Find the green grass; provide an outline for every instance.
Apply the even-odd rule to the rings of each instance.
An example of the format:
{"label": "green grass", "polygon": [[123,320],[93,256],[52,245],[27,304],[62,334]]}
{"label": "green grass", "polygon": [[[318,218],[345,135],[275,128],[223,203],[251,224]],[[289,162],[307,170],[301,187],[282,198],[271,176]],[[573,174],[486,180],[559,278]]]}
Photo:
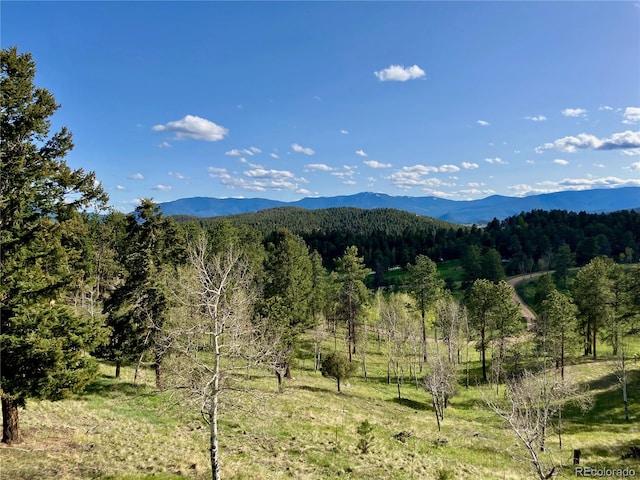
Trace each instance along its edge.
{"label": "green grass", "polygon": [[[358,375],[344,384],[344,393],[339,395],[334,382],[313,371],[312,357],[305,351],[293,370],[294,379],[286,381],[284,394],[276,394],[275,375],[255,372],[251,379],[238,378],[237,383],[254,393],[225,392],[219,428],[223,479],[434,479],[448,475],[456,479],[533,479],[529,461],[510,430],[492,413],[483,407],[483,390],[475,386],[480,371],[477,355],[472,349],[472,388],[466,389],[461,382],[445,413],[442,431],[438,432],[429,395],[409,381],[402,386],[402,398],[398,400],[396,384],[387,385],[385,361],[372,338],[367,348],[368,382]],[[144,370],[139,384],[133,384],[133,370],[124,367],[121,380],[113,379],[113,367],[103,365],[101,375],[84,394],[62,402],[30,401],[20,413],[25,442],[14,447],[0,446],[1,477],[15,480],[49,478],[119,480],[209,478],[208,429],[196,412],[175,392],[158,393],[153,387],[153,372]],[[568,406],[564,412],[563,450],[559,450],[555,433],[551,430],[547,448],[558,464],[563,466],[561,478],[574,478],[570,458],[574,447],[582,450],[583,465],[617,467],[632,464],[619,458],[640,440],[640,364],[631,364],[629,392],[631,423],[622,419],[621,391],[613,372],[613,360],[580,361],[566,368],[569,375],[594,396],[594,408],[587,412]],[[373,447],[366,455],[359,451],[357,428],[366,419],[373,425]],[[401,432],[411,432],[405,443],[393,437]],[[325,353],[332,349],[332,340],[325,345]]]}

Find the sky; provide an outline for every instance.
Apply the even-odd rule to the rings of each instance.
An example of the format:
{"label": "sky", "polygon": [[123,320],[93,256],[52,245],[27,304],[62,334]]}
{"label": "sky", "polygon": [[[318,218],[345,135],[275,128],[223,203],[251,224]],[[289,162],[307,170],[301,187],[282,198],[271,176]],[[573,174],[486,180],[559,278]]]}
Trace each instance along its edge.
{"label": "sky", "polygon": [[208,197],[265,198],[287,201],[313,196],[348,195],[366,191],[392,195],[435,196],[461,201],[494,195],[521,196],[567,190],[640,186],[640,2],[417,2],[45,2],[3,1],[0,8],[2,49],[13,46],[32,55],[37,67],[36,84],[51,91],[61,106],[52,119],[52,132],[66,125],[73,133],[75,147],[66,160],[71,167],[95,172],[116,210],[131,211],[141,197],[161,202],[196,196]]}

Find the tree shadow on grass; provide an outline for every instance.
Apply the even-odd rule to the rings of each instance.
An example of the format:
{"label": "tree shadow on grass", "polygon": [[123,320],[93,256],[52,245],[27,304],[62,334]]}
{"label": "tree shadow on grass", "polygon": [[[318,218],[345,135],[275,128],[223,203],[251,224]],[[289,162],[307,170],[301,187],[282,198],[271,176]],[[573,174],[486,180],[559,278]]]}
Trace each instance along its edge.
{"label": "tree shadow on grass", "polygon": [[306,385],[290,385],[286,388],[290,389],[294,389],[307,391],[315,393],[337,393],[337,387],[331,388],[318,387]]}
{"label": "tree shadow on grass", "polygon": [[578,431],[582,432],[587,431],[599,432],[603,434],[607,432],[617,432],[635,423],[640,415],[640,370],[629,370],[628,375],[627,389],[628,395],[629,421],[625,420],[624,408],[621,384],[615,374],[611,373],[590,381],[581,383],[579,387],[583,392],[595,392],[593,396],[593,405],[591,409],[583,411],[575,404],[567,405],[563,411],[563,417],[568,421],[566,431],[571,432]]}
{"label": "tree shadow on grass", "polygon": [[114,397],[127,396],[139,394],[148,393],[149,389],[148,385],[120,381],[109,375],[101,375],[85,388],[83,395],[92,395],[112,398]]}
{"label": "tree shadow on grass", "polygon": [[414,410],[421,411],[431,410],[431,405],[423,402],[416,401],[411,399],[394,397],[390,401],[397,404]]}

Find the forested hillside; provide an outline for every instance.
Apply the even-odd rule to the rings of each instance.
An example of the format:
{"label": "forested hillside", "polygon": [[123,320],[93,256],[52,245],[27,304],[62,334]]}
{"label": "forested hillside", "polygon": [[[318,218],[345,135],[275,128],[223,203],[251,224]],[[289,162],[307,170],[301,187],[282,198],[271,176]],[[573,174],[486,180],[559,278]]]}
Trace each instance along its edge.
{"label": "forested hillside", "polygon": [[636,262],[640,249],[640,213],[632,210],[601,214],[578,213],[559,210],[534,210],[501,220],[495,219],[484,228],[459,226],[393,209],[380,209],[366,210],[350,208],[335,208],[323,210],[312,210],[284,207],[254,213],[204,219],[189,217],[174,217],[181,223],[197,224],[209,231],[224,222],[256,230],[265,236],[278,229],[285,228],[303,237],[310,248],[319,252],[326,266],[332,266],[333,259],[339,257],[349,245],[355,245],[363,255],[367,266],[377,271],[410,263],[419,254],[427,255],[436,261],[459,259],[470,245],[497,250],[504,261],[507,272],[511,274],[535,270],[542,266],[548,267],[561,248],[566,245],[575,257],[576,266],[584,265],[597,255],[610,256],[624,263]]}
{"label": "forested hillside", "polygon": [[409,230],[414,230],[424,232],[433,232],[438,229],[457,227],[450,223],[400,210],[384,208],[380,209],[365,209],[349,207],[341,207],[313,210],[294,207],[281,207],[263,210],[258,212],[202,219],[195,217],[177,215],[173,217],[178,223],[195,222],[204,227],[214,226],[227,220],[236,225],[244,225],[261,232],[266,235],[280,228],[285,228],[297,234],[303,235],[319,232],[325,233],[337,231],[354,234],[365,235],[381,232],[390,235],[399,235]]}

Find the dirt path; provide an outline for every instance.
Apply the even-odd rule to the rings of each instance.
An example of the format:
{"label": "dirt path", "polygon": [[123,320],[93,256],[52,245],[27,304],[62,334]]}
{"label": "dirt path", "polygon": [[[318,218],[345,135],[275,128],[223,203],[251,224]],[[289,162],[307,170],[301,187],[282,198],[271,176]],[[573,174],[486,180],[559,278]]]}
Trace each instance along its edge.
{"label": "dirt path", "polygon": [[[513,299],[521,308],[522,315],[527,321],[527,329],[532,331],[535,321],[537,320],[537,316],[531,309],[514,290],[514,295]],[[546,274],[552,273],[553,272],[538,272],[516,276],[507,280],[507,282],[514,287],[519,283],[525,280],[534,279]]]}

